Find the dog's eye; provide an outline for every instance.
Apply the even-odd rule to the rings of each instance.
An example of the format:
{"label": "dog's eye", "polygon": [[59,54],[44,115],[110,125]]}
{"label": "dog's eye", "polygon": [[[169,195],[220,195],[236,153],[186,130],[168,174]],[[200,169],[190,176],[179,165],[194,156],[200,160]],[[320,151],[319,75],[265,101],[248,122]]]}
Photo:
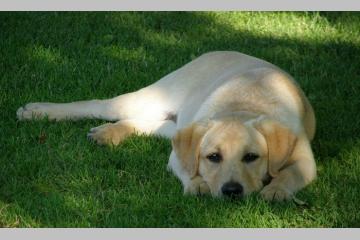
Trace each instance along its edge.
{"label": "dog's eye", "polygon": [[246,154],[245,154],[242,160],[243,162],[247,163],[255,161],[255,160],[260,156],[255,153],[248,153]]}
{"label": "dog's eye", "polygon": [[218,153],[214,153],[207,155],[206,158],[215,163],[219,163],[222,159],[222,156]]}

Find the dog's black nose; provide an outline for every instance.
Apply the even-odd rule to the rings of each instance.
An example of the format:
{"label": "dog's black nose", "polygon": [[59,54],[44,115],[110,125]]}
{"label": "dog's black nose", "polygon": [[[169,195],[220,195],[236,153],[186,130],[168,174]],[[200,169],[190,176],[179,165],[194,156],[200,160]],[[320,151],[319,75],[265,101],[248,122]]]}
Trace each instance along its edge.
{"label": "dog's black nose", "polygon": [[235,197],[241,197],[243,193],[243,188],[241,184],[234,182],[229,182],[225,184],[224,184],[221,189],[222,193],[226,196]]}

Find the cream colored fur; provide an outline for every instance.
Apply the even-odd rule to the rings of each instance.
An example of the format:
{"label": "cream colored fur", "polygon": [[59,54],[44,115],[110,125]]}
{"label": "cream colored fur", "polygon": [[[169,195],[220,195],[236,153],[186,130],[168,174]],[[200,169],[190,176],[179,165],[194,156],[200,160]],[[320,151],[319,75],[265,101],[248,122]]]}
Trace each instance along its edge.
{"label": "cream colored fur", "polygon": [[[46,117],[55,120],[94,118],[116,121],[91,129],[88,136],[100,144],[109,144],[116,145],[129,135],[135,133],[155,134],[172,138],[173,147],[168,166],[183,183],[185,193],[196,194],[210,193],[214,196],[222,196],[221,188],[226,182],[234,181],[243,185],[245,195],[259,190],[264,198],[270,200],[281,200],[290,199],[294,193],[310,183],[316,177],[316,168],[310,144],[315,132],[315,118],[311,105],[292,77],[277,67],[263,60],[236,52],[212,52],[203,55],[151,85],[137,91],[106,100],[96,100],[67,103],[30,103],[18,109],[17,116],[19,120],[36,119]],[[251,163],[245,163],[240,159],[249,151],[258,153],[260,158]],[[209,161],[206,155],[219,150],[223,157],[222,161],[216,164]],[[262,179],[269,173],[273,178],[269,185],[263,186]]]}

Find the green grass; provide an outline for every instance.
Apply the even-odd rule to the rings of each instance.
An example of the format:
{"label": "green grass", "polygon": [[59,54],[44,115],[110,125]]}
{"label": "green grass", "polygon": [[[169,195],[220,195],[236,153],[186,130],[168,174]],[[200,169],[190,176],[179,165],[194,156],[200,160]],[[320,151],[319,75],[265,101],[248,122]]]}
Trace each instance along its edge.
{"label": "green grass", "polygon": [[[360,13],[274,13],[270,12],[178,13],[4,13],[0,15],[0,130],[0,226],[15,227],[263,227],[360,227],[360,59]],[[86,140],[88,129],[104,122],[92,120],[75,122],[20,122],[16,120],[16,109],[27,102],[42,101],[62,102],[98,98],[108,98],[146,86],[205,52],[214,50],[236,50],[264,59],[281,67],[296,78],[313,104],[317,118],[317,135],[312,145],[318,167],[318,180],[296,195],[308,204],[304,207],[293,203],[267,203],[255,195],[240,201],[231,201],[206,197],[183,197],[181,183],[165,169],[171,147],[168,140],[155,137],[133,136],[118,148],[100,147]]]}

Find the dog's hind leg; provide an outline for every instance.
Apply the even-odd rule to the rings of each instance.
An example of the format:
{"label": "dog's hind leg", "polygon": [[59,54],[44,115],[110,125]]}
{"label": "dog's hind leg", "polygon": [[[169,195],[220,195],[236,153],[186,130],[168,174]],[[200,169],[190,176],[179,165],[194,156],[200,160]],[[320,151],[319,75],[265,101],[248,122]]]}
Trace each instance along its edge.
{"label": "dog's hind leg", "polygon": [[176,122],[169,120],[144,120],[131,119],[127,120],[122,120],[115,123],[108,123],[95,128],[92,128],[88,134],[88,138],[92,140],[101,145],[117,145],[121,143],[125,138],[133,134],[138,134],[157,135],[169,138],[172,138],[176,132]]}
{"label": "dog's hind leg", "polygon": [[67,103],[51,103],[45,102],[31,103],[27,104],[23,107],[20,107],[17,111],[17,118],[20,120],[41,119],[46,117],[50,120],[75,120],[87,118],[92,118],[110,120],[117,120],[114,114],[108,111],[108,104],[107,100],[91,100],[89,101],[82,101]]}
{"label": "dog's hind leg", "polygon": [[48,103],[44,102],[36,103],[30,103],[22,107],[17,110],[17,116],[19,120],[36,119],[40,119],[46,117],[51,120],[75,120],[87,118],[103,119],[105,120],[114,121],[126,119],[164,120],[175,114],[173,109],[171,108],[169,99],[164,90],[150,86],[135,92],[124,94],[114,98],[105,100],[99,100],[81,101],[69,103]]}

